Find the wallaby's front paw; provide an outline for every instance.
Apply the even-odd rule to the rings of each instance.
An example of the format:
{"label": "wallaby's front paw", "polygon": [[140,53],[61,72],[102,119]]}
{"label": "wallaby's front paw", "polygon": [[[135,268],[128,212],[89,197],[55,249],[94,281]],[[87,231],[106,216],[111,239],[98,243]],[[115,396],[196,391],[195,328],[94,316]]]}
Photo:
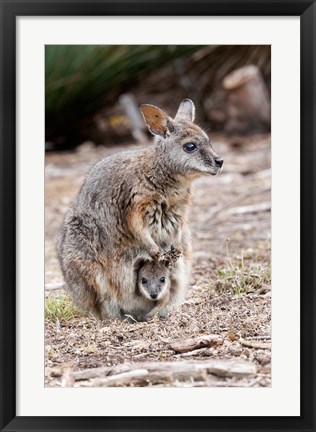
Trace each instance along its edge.
{"label": "wallaby's front paw", "polygon": [[180,245],[176,244],[172,244],[170,250],[170,252],[175,258],[179,258],[181,256],[182,252],[182,247]]}
{"label": "wallaby's front paw", "polygon": [[149,249],[148,253],[153,260],[156,261],[160,260],[161,256],[159,247],[156,244]]}
{"label": "wallaby's front paw", "polygon": [[165,261],[167,266],[167,267],[172,268],[174,267],[182,253],[180,249],[181,248],[176,248],[174,244],[173,244],[168,252],[167,252],[163,255],[161,259]]}

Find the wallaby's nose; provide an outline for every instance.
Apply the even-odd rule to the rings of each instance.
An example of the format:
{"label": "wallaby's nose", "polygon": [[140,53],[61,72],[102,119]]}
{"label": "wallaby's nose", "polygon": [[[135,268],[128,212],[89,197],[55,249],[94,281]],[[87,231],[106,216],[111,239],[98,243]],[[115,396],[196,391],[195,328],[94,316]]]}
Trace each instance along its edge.
{"label": "wallaby's nose", "polygon": [[218,167],[222,167],[223,163],[223,159],[219,157],[215,157],[214,159],[216,167],[217,166]]}
{"label": "wallaby's nose", "polygon": [[152,299],[157,299],[158,295],[157,293],[151,293],[150,296]]}

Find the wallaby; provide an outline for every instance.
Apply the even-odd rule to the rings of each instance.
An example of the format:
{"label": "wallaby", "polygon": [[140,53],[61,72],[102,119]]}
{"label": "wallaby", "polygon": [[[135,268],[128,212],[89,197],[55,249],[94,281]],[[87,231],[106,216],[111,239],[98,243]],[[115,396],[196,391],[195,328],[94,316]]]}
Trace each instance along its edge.
{"label": "wallaby", "polygon": [[159,313],[165,316],[171,308],[178,305],[183,301],[189,283],[190,275],[191,240],[187,222],[192,180],[202,175],[215,175],[221,172],[223,161],[213,150],[208,136],[201,128],[194,124],[195,108],[191,100],[185,99],[180,105],[174,120],[160,109],[151,105],[141,105],[140,110],[149,129],[156,137],[154,145],[140,150],[121,152],[101,160],[89,172],[77,196],[66,214],[57,244],[58,257],[68,290],[74,301],[81,309],[91,312],[102,320],[107,317],[119,318],[139,308],[140,297],[134,294],[137,283],[137,274],[134,267],[138,259],[151,259],[156,261],[173,246],[182,253],[170,274],[172,281],[172,290],[168,302]]}
{"label": "wallaby", "polygon": [[136,294],[143,297],[143,304],[140,300],[138,310],[134,312],[135,317],[137,321],[142,320],[148,321],[157,314],[162,318],[167,310],[163,307],[169,303],[170,296],[173,292],[173,280],[171,275],[171,271],[174,267],[181,254],[172,247],[170,251],[163,255],[162,259],[158,261],[140,259],[135,264],[135,268],[137,272],[137,279]]}
{"label": "wallaby", "polygon": [[152,261],[144,261],[138,273],[136,292],[136,295],[142,297],[142,301],[140,298],[138,309],[131,315],[138,321],[142,320],[147,321],[163,310],[168,303],[170,299],[171,280],[169,268],[165,261]]}

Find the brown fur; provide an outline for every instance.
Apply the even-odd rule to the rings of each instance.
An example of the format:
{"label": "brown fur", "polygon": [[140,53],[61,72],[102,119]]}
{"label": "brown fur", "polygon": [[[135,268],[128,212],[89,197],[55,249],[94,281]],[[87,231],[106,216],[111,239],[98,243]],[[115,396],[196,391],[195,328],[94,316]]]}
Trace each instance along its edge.
{"label": "brown fur", "polygon": [[[137,277],[135,270],[135,262],[140,259],[152,259],[156,261],[174,245],[183,253],[170,273],[170,295],[167,302],[161,311],[161,315],[166,314],[170,308],[182,302],[189,282],[191,249],[190,233],[187,224],[188,205],[190,201],[192,179],[204,174],[218,174],[222,167],[215,164],[217,157],[205,132],[193,123],[194,117],[194,104],[186,99],[181,103],[176,118],[171,120],[161,109],[152,106],[142,105],[141,110],[150,130],[157,135],[155,145],[144,149],[119,153],[106,158],[95,165],[88,174],[77,197],[66,214],[57,245],[58,257],[69,292],[78,306],[85,310],[90,311],[102,319],[106,317],[119,318],[127,314],[145,317],[152,308],[152,304],[145,308],[135,292]],[[188,154],[183,147],[187,142],[194,142],[198,148],[193,154]]]}

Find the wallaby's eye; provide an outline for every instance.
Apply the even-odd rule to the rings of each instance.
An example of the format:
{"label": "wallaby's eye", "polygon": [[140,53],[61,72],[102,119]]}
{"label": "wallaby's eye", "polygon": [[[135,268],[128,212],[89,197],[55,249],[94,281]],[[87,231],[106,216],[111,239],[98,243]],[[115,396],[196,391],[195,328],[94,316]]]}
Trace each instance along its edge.
{"label": "wallaby's eye", "polygon": [[147,282],[148,282],[146,278],[143,277],[142,280],[142,284],[147,284]]}
{"label": "wallaby's eye", "polygon": [[191,153],[198,147],[193,143],[191,142],[188,143],[184,144],[183,147],[186,152]]}
{"label": "wallaby's eye", "polygon": [[160,280],[161,283],[164,283],[165,281],[165,277],[161,277]]}

